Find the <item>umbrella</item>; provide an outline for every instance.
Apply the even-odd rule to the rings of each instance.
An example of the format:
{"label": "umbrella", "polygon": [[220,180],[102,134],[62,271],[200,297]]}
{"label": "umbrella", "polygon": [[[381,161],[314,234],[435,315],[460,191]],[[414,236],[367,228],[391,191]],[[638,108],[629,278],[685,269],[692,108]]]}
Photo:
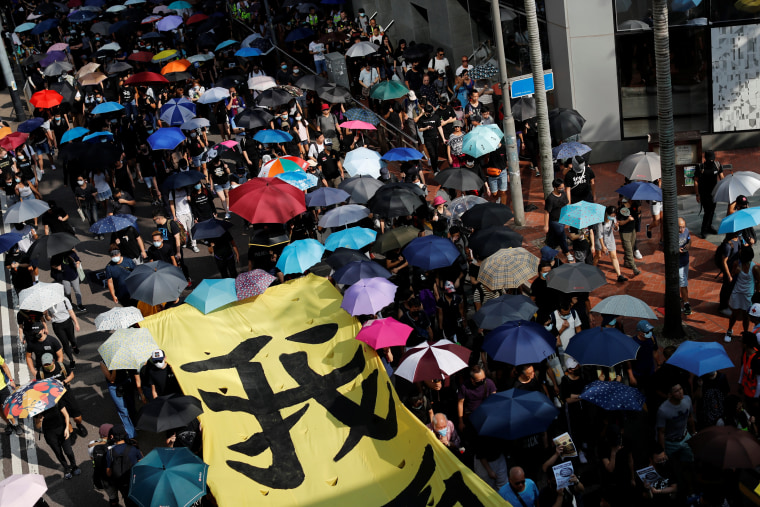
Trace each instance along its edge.
{"label": "umbrella", "polygon": [[417,229],[411,226],[401,226],[389,230],[378,237],[371,251],[383,253],[390,251],[403,248],[410,242],[419,236],[420,230]]}
{"label": "umbrella", "polygon": [[413,148],[402,147],[400,148],[394,148],[385,153],[382,158],[387,161],[409,161],[420,160],[424,158],[424,154]]}
{"label": "umbrella", "polygon": [[748,228],[752,228],[760,223],[760,207],[753,207],[739,210],[724,218],[721,222],[718,232],[720,234],[724,234],[732,232],[737,232]]}
{"label": "umbrella", "polygon": [[161,128],[157,130],[147,138],[148,143],[153,150],[173,150],[182,142],[186,139],[184,133],[178,127],[169,127],[167,128]]}
{"label": "umbrella", "polygon": [[31,119],[27,120],[22,123],[17,127],[17,131],[28,134],[34,131],[41,126],[45,122],[44,118],[36,117]]}
{"label": "umbrella", "polygon": [[7,150],[10,151],[14,150],[20,146],[25,143],[28,138],[28,134],[21,132],[14,132],[0,139],[0,145]]}
{"label": "umbrella", "polygon": [[750,171],[739,171],[728,175],[718,182],[713,190],[712,195],[715,202],[734,202],[739,195],[750,196],[760,189],[760,175]]}
{"label": "umbrella", "polygon": [[760,1],[756,0],[737,0],[734,4],[734,6],[737,10],[750,13],[755,13],[760,12]]}
{"label": "umbrella", "polygon": [[369,216],[370,210],[364,206],[353,204],[340,206],[329,211],[320,217],[319,222],[319,227],[340,227],[357,222]]}
{"label": "umbrella", "polygon": [[530,320],[538,308],[529,297],[522,295],[514,295],[506,294],[494,299],[488,301],[474,314],[473,319],[477,326],[482,329],[495,329],[505,323],[513,321],[523,320],[525,321]]}
{"label": "umbrella", "polygon": [[318,88],[317,93],[321,100],[331,103],[346,103],[351,97],[350,92],[346,89],[334,83],[328,83]]}
{"label": "umbrella", "polygon": [[309,38],[314,36],[315,34],[311,29],[304,27],[299,27],[289,32],[285,39],[285,42],[294,42],[300,40]]}
{"label": "umbrella", "polygon": [[342,230],[332,233],[325,242],[325,249],[329,251],[333,251],[339,247],[343,247],[358,250],[374,242],[377,236],[377,232],[371,229],[360,227],[353,227],[351,228]]}
{"label": "umbrella", "polygon": [[262,177],[272,177],[287,172],[301,172],[305,171],[308,164],[306,161],[298,157],[290,156],[285,156],[281,157],[278,157],[262,165],[262,168],[257,176]]}
{"label": "umbrella", "polygon": [[488,436],[508,440],[513,440],[545,431],[558,415],[559,411],[544,393],[513,389],[489,395],[470,416],[470,420],[480,436]]}
{"label": "umbrella", "polygon": [[394,374],[411,382],[438,379],[451,375],[466,368],[471,353],[469,349],[455,344],[448,340],[442,339],[432,344],[424,343],[408,349],[402,357]]}
{"label": "umbrella", "polygon": [[77,139],[86,135],[89,133],[89,130],[83,127],[75,127],[69,130],[64,133],[61,139],[61,144]]}
{"label": "umbrella", "polygon": [[[47,66],[44,71],[44,75],[51,77],[60,75],[73,69],[73,66],[69,62],[63,61],[56,61]],[[41,91],[36,93],[42,93]]]}
{"label": "umbrella", "polygon": [[523,237],[508,227],[504,226],[495,226],[475,231],[469,238],[469,246],[478,258],[484,259],[504,248],[518,247],[522,246]]}
{"label": "umbrella", "polygon": [[333,279],[338,283],[344,285],[352,285],[360,280],[364,279],[380,277],[388,279],[392,276],[390,272],[375,262],[371,261],[365,257],[361,260],[351,261],[335,270],[333,274]]}
{"label": "umbrella", "polygon": [[501,226],[514,217],[508,206],[498,203],[485,202],[487,203],[477,204],[461,215],[461,222],[466,226],[475,229],[479,229],[497,226]]}
{"label": "umbrella", "polygon": [[153,53],[146,51],[138,51],[140,52],[133,53],[128,56],[126,60],[130,60],[145,63],[151,62],[154,55]]}
{"label": "umbrella", "polygon": [[439,172],[433,179],[444,188],[451,188],[463,191],[470,191],[479,190],[483,185],[483,180],[474,172],[467,169],[455,168],[451,168]]}
{"label": "umbrella", "polygon": [[727,354],[722,344],[714,342],[702,342],[686,341],[681,344],[666,362],[672,365],[683,369],[699,377],[722,369],[734,367],[733,363]]}
{"label": "umbrella", "polygon": [[270,88],[263,91],[256,97],[255,101],[258,106],[272,109],[289,103],[293,98],[291,94],[280,88]]}
{"label": "umbrella", "polygon": [[325,207],[335,205],[344,202],[350,198],[350,194],[340,189],[329,187],[323,187],[307,194],[306,193],[305,200],[307,207]]}
{"label": "umbrella", "polygon": [[612,367],[624,361],[635,359],[639,346],[633,339],[614,328],[595,327],[578,332],[571,338],[565,352],[568,356],[572,356],[579,364]]}
{"label": "umbrella", "polygon": [[319,180],[315,175],[299,171],[300,172],[289,172],[277,174],[275,178],[282,180],[300,190],[305,191],[318,185]]}
{"label": "umbrella", "polygon": [[384,164],[381,160],[380,154],[367,148],[361,147],[353,150],[347,153],[343,163],[344,170],[352,177],[360,175],[369,175],[376,178],[380,176],[380,170]]}
{"label": "umbrella", "polygon": [[0,139],[1,139],[11,134],[12,132],[11,128],[8,126],[4,126],[0,127]]}
{"label": "umbrella", "polygon": [[37,24],[34,29],[31,30],[31,34],[40,35],[56,27],[59,23],[57,19],[46,19]]}
{"label": "umbrella", "polygon": [[93,72],[86,74],[82,75],[78,80],[81,86],[95,86],[99,84],[107,78],[105,74],[101,72]]}
{"label": "umbrella", "polygon": [[310,90],[315,91],[322,86],[327,84],[327,80],[317,75],[308,75],[303,77],[296,81],[295,85],[300,88],[306,90]]}
{"label": "umbrella", "polygon": [[583,126],[586,121],[578,112],[572,109],[558,108],[549,112],[549,120],[551,137],[557,141],[562,141],[570,137],[581,133]]}
{"label": "umbrella", "polygon": [[638,30],[640,29],[649,30],[652,28],[645,22],[640,20],[632,19],[623,22],[618,24],[618,30]]}
{"label": "umbrella", "polygon": [[45,478],[39,474],[15,474],[5,478],[0,484],[0,505],[22,507],[36,505],[38,501],[48,489],[45,482]]}
{"label": "umbrella", "polygon": [[207,220],[196,223],[191,230],[193,238],[197,240],[202,239],[210,239],[219,238],[224,235],[225,232],[233,226],[229,221],[212,218]]}
{"label": "umbrella", "polygon": [[341,307],[353,316],[360,315],[371,315],[376,314],[381,310],[392,303],[398,286],[381,277],[373,277],[359,280],[345,291]]}
{"label": "umbrella", "polygon": [[610,382],[596,380],[586,386],[580,396],[580,399],[594,404],[605,410],[612,411],[626,410],[627,411],[641,411],[645,400],[643,394],[636,388],[627,386],[621,383],[612,381]]}
{"label": "umbrella", "polygon": [[255,178],[230,191],[230,210],[245,219],[252,223],[285,223],[294,217],[306,211],[304,194],[293,186],[276,178]]}
{"label": "umbrella", "polygon": [[40,62],[44,59],[46,55],[44,54],[34,54],[26,58],[21,62],[23,66],[28,66],[33,65]]}
{"label": "umbrella", "polygon": [[46,54],[42,60],[41,59],[39,63],[41,67],[46,67],[56,62],[66,60],[66,55],[62,52],[51,52]]}
{"label": "umbrella", "polygon": [[556,147],[552,148],[552,157],[556,160],[570,159],[577,156],[581,156],[591,151],[590,147],[581,143],[573,141],[571,142],[564,143]]}
{"label": "umbrella", "polygon": [[371,125],[376,127],[381,122],[380,118],[376,114],[369,110],[361,107],[357,107],[347,110],[344,114],[345,118],[351,122],[360,122]]}
{"label": "umbrella", "polygon": [[325,261],[330,267],[337,270],[349,263],[357,261],[367,261],[368,257],[361,252],[345,248],[337,248],[335,252],[326,258]]}
{"label": "umbrella", "polygon": [[535,100],[532,96],[524,96],[516,99],[512,102],[512,113],[514,118],[519,121],[524,121],[528,119],[533,118],[537,115]]}
{"label": "umbrella", "polygon": [[621,174],[632,181],[643,181],[650,182],[661,178],[661,166],[660,157],[657,153],[640,151],[624,158],[618,166],[617,173]]}
{"label": "umbrella", "polygon": [[18,294],[19,302],[19,308],[23,310],[31,310],[41,312],[46,311],[65,299],[63,285],[59,283],[54,283],[38,282],[32,286],[23,290]]}
{"label": "umbrella", "polygon": [[161,74],[163,75],[175,72],[183,72],[187,70],[193,64],[185,59],[181,59],[170,62],[161,68]]}
{"label": "umbrella", "polygon": [[22,24],[17,26],[14,31],[16,33],[22,33],[31,30],[36,27],[36,24],[31,22],[26,22]]}
{"label": "umbrella", "polygon": [[247,84],[249,89],[257,91],[264,91],[276,87],[277,83],[275,79],[269,76],[258,76],[249,79]]}
{"label": "umbrella", "polygon": [[240,58],[245,58],[261,56],[262,52],[256,48],[244,47],[239,49],[235,52],[235,56],[242,57]]}
{"label": "umbrella", "polygon": [[[107,142],[113,139],[113,135],[111,132],[101,131],[87,135],[83,139],[83,141],[93,143],[103,143],[104,137]],[[102,161],[98,160],[96,164],[102,165]],[[88,153],[86,155],[90,156],[92,154]],[[90,160],[94,160],[91,157]]]}
{"label": "umbrella", "polygon": [[373,213],[379,216],[389,218],[400,216],[407,216],[413,214],[415,210],[424,205],[423,199],[413,192],[409,190],[401,188],[397,188],[386,190],[390,185],[384,185],[377,190],[375,194],[367,203]]}
{"label": "umbrella", "polygon": [[502,249],[487,258],[481,265],[478,277],[479,281],[492,290],[517,288],[526,283],[536,276],[539,259],[522,247]]}
{"label": "umbrella", "polygon": [[97,331],[105,331],[130,328],[133,325],[145,319],[140,310],[135,307],[130,306],[128,307],[116,307],[98,315],[94,322]]}
{"label": "umbrella", "polygon": [[468,71],[470,77],[475,80],[488,79],[494,76],[498,73],[498,69],[494,65],[490,63],[486,63],[484,64],[478,65]]}
{"label": "umbrella", "polygon": [[157,433],[185,427],[204,412],[203,411],[200,400],[192,396],[186,396],[174,394],[156,397],[148,403],[141,409],[136,428]]}
{"label": "umbrella", "polygon": [[109,74],[116,74],[134,69],[131,65],[125,62],[121,62],[117,61],[112,63],[107,66],[106,71]]}
{"label": "umbrella", "polygon": [[357,335],[356,339],[365,343],[376,350],[388,347],[399,346],[404,346],[409,336],[414,328],[402,323],[391,317],[388,318],[374,319],[367,321]]}
{"label": "umbrella", "polygon": [[583,229],[595,224],[602,223],[605,219],[606,207],[600,204],[581,201],[573,204],[564,206],[561,210],[560,217],[558,222],[562,224],[568,225],[577,229]]}
{"label": "umbrella", "polygon": [[185,24],[189,26],[189,25],[197,23],[203,21],[207,20],[209,18],[207,15],[200,13],[196,13],[188,18]]}
{"label": "umbrella", "polygon": [[574,263],[570,264],[564,264],[550,271],[546,278],[547,286],[564,293],[583,292],[590,292],[607,284],[604,273],[597,267],[589,264]]}
{"label": "umbrella", "polygon": [[123,11],[127,9],[127,7],[123,5],[114,5],[106,9],[106,12],[117,13]]}
{"label": "umbrella", "polygon": [[180,129],[184,131],[191,131],[196,129],[210,126],[209,120],[205,118],[192,118],[181,125]]}
{"label": "umbrella", "polygon": [[248,129],[264,127],[268,127],[270,122],[274,117],[268,112],[261,109],[244,109],[242,112],[235,116],[235,122],[238,127]]}
{"label": "umbrella", "polygon": [[161,107],[160,114],[160,119],[165,122],[171,125],[181,125],[187,121],[195,117],[196,113],[196,105],[191,101],[185,98],[174,98],[176,99],[171,99]]}
{"label": "umbrella", "polygon": [[305,239],[295,241],[284,248],[277,262],[276,267],[284,274],[303,273],[312,266],[320,261],[325,251],[325,247],[320,243],[313,239]]}
{"label": "umbrella", "polygon": [[245,78],[240,75],[237,74],[233,75],[227,75],[220,78],[216,80],[214,84],[217,87],[229,89],[233,87],[241,86],[245,82]]}
{"label": "umbrella", "polygon": [[91,112],[93,115],[109,113],[122,111],[126,108],[124,106],[116,102],[110,102],[106,101],[99,104],[95,106]]}
{"label": "umbrella", "polygon": [[47,49],[47,52],[59,51],[63,51],[65,52],[69,47],[69,45],[65,43],[56,43],[52,45]]}
{"label": "umbrella", "polygon": [[181,0],[177,0],[169,4],[168,7],[169,10],[180,10],[191,9],[192,5],[189,3]]}
{"label": "umbrella", "polygon": [[260,142],[264,144],[284,143],[290,141],[293,139],[292,135],[286,132],[280,130],[274,129],[264,129],[266,130],[261,130],[254,135],[253,139]]}
{"label": "umbrella", "polygon": [[555,353],[556,340],[554,336],[545,329],[542,325],[524,320],[516,320],[499,325],[485,336],[482,348],[492,359],[514,365],[538,363]]}
{"label": "umbrella", "polygon": [[354,44],[345,52],[345,57],[363,57],[377,52],[379,46],[370,42],[364,41],[359,42]]}
{"label": "umbrella", "polygon": [[277,278],[260,269],[254,269],[254,270],[242,273],[235,278],[235,287],[238,301],[262,294]]}
{"label": "umbrella", "polygon": [[167,302],[176,300],[188,284],[180,268],[162,261],[147,263],[137,266],[125,280],[126,286],[130,296],[138,301],[142,301],[152,306]]}
{"label": "umbrella", "polygon": [[700,430],[688,443],[693,447],[695,456],[701,461],[723,469],[754,469],[760,462],[760,446],[754,436],[747,432],[731,426],[714,426]]}
{"label": "umbrella", "polygon": [[35,416],[54,406],[60,399],[66,391],[66,389],[62,382],[53,378],[49,378],[41,380],[35,380],[20,387],[7,398],[3,406],[3,411],[6,417],[11,416],[17,420]]}
{"label": "umbrella", "polygon": [[403,250],[403,255],[409,264],[420,268],[425,271],[451,266],[457,260],[461,254],[458,249],[450,239],[432,235],[414,238]]}
{"label": "umbrella", "polygon": [[175,29],[180,26],[183,22],[182,17],[174,15],[170,15],[163,18],[156,23],[156,29],[160,32],[170,31]]}
{"label": "umbrella", "polygon": [[90,21],[97,17],[97,13],[87,10],[81,9],[74,12],[68,16],[68,21],[72,23],[82,23]]}
{"label": "umbrella", "polygon": [[616,192],[626,197],[630,200],[640,200],[645,201],[649,200],[656,201],[662,201],[662,191],[660,187],[650,182],[634,181],[617,189]]}
{"label": "umbrella", "polygon": [[479,158],[496,150],[501,142],[503,135],[498,129],[488,128],[494,125],[484,126],[480,125],[472,129],[469,133],[465,134],[463,141],[463,152],[475,158]]}
{"label": "umbrella", "polygon": [[448,208],[452,215],[452,220],[460,220],[463,214],[470,209],[480,204],[487,203],[488,201],[481,197],[472,195],[465,195],[453,200],[449,202]]}
{"label": "umbrella", "polygon": [[50,209],[49,205],[44,201],[36,199],[27,199],[29,200],[20,201],[8,207],[3,215],[3,222],[10,224],[21,223],[35,218],[40,216]]}
{"label": "umbrella", "polygon": [[339,124],[339,127],[347,129],[356,130],[376,130],[376,126],[370,123],[358,120],[350,120]]}
{"label": "umbrella", "polygon": [[352,202],[360,204],[366,204],[375,194],[379,188],[383,187],[383,183],[376,179],[369,176],[358,176],[351,178],[346,178],[339,184],[338,188],[347,192],[350,194]]}
{"label": "umbrella", "polygon": [[130,469],[130,483],[129,498],[142,507],[165,505],[169,506],[191,506],[206,494],[206,480],[209,467],[186,447],[176,447],[174,448],[155,448]]}
{"label": "umbrella", "polygon": [[375,85],[371,88],[370,95],[371,98],[379,100],[391,100],[400,98],[409,94],[409,89],[399,82],[391,80],[383,81]]}
{"label": "umbrella", "polygon": [[224,278],[222,279],[203,279],[197,286],[185,299],[186,303],[196,308],[204,314],[207,314],[230,303],[238,301],[235,286],[235,280],[231,278]]}
{"label": "umbrella", "polygon": [[424,43],[418,43],[407,47],[404,53],[405,60],[409,62],[412,60],[422,59],[426,59],[433,50],[434,49],[432,45]]}
{"label": "umbrella", "polygon": [[11,232],[1,235],[0,236],[0,253],[5,253],[23,239],[22,235],[15,232]]}
{"label": "umbrella", "polygon": [[205,177],[203,173],[197,170],[189,170],[172,173],[160,187],[164,190],[179,189],[194,185],[204,179]]}
{"label": "umbrella", "polygon": [[229,39],[220,43],[215,47],[214,51],[219,51],[231,46],[239,43],[238,41],[230,39]]}
{"label": "umbrella", "polygon": [[152,72],[141,72],[131,76],[131,77],[125,80],[125,84],[134,85],[140,85],[150,83],[164,84],[169,82],[165,77],[159,74]]}
{"label": "umbrella", "polygon": [[207,90],[202,94],[198,100],[198,103],[205,104],[210,104],[218,102],[227,98],[229,98],[230,94],[228,89],[219,87],[215,87]]}
{"label": "umbrella", "polygon": [[615,295],[606,297],[599,303],[591,309],[591,311],[603,314],[618,316],[623,316],[644,319],[654,319],[658,318],[648,305],[639,299],[628,295]]}
{"label": "umbrella", "polygon": [[67,252],[73,249],[80,241],[77,237],[72,234],[65,232],[59,232],[44,236],[40,238],[32,244],[28,252],[31,260],[37,260],[48,259],[57,254]]}
{"label": "umbrella", "polygon": [[197,63],[201,63],[212,60],[216,57],[213,53],[209,52],[210,53],[204,53],[193,55],[187,58],[188,61],[194,64]]}

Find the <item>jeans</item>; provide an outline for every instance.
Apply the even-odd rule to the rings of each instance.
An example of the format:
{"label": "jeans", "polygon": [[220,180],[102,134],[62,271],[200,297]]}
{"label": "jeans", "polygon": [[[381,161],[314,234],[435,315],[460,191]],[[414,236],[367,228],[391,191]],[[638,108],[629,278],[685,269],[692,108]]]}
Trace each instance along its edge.
{"label": "jeans", "polygon": [[108,388],[110,396],[116,407],[120,419],[127,433],[130,438],[136,438],[136,433],[135,428],[132,422],[132,416],[135,412],[134,401],[134,395],[131,383],[124,383],[124,397],[117,396],[117,385],[108,383]]}
{"label": "jeans", "polygon": [[550,221],[549,224],[549,230],[547,233],[545,242],[547,246],[554,248],[558,245],[564,254],[568,254],[569,250],[564,225],[558,222]]}
{"label": "jeans", "polygon": [[99,220],[98,219],[97,203],[94,201],[85,201],[81,204],[81,208],[85,215],[88,221],[89,225],[92,225]]}
{"label": "jeans", "polygon": [[683,462],[694,462],[694,456],[690,446],[689,447],[688,441],[692,436],[687,432],[683,439],[679,441],[665,441],[665,450],[668,457]]}
{"label": "jeans", "polygon": [[326,59],[322,59],[320,60],[315,60],[315,73],[320,74],[327,71]]}
{"label": "jeans", "polygon": [[82,307],[82,297],[80,287],[80,282],[78,278],[73,279],[75,280],[63,280],[62,282],[64,289],[65,296],[71,300],[71,293],[73,288],[76,297],[77,305]]}
{"label": "jeans", "polygon": [[54,333],[61,343],[65,353],[67,356],[71,364],[75,363],[72,347],[77,347],[75,331],[75,327],[72,319],[70,318],[65,321],[60,323],[53,322],[52,325]]}

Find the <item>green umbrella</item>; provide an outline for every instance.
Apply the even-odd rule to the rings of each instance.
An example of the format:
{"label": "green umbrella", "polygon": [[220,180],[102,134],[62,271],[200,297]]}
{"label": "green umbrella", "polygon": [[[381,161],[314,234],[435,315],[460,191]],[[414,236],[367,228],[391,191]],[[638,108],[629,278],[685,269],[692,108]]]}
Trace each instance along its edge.
{"label": "green umbrella", "polygon": [[175,448],[155,448],[138,463],[134,465],[131,471],[129,498],[142,507],[157,506],[174,506],[185,507],[195,503],[206,494],[206,482],[208,467],[201,459],[196,456],[185,446]]}
{"label": "green umbrella", "polygon": [[405,247],[409,242],[418,237],[420,231],[412,226],[402,226],[390,230],[379,236],[373,246],[372,251],[383,253],[393,250]]}
{"label": "green umbrella", "polygon": [[370,95],[372,98],[380,100],[390,100],[402,97],[408,94],[409,90],[404,85],[399,82],[390,80],[376,84],[372,89]]}
{"label": "green umbrella", "polygon": [[152,352],[160,348],[150,333],[147,329],[130,328],[126,329],[120,329],[113,333],[98,349],[108,370],[133,369],[139,370],[151,356]]}

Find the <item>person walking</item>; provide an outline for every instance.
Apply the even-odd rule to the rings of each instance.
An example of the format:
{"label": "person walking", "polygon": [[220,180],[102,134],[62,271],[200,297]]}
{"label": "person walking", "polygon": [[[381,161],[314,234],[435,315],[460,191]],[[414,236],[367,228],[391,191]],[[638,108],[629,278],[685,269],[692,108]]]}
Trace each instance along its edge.
{"label": "person walking", "polygon": [[88,432],[83,423],[83,419],[82,414],[76,399],[70,387],[70,384],[74,377],[74,371],[66,369],[62,363],[55,362],[52,354],[48,353],[42,355],[42,368],[38,370],[36,377],[37,380],[47,379],[51,378],[60,381],[64,386],[67,389],[59,401],[60,406],[66,408],[68,414],[77,424],[76,430],[79,435],[83,437],[87,436]]}
{"label": "person walking", "polygon": [[116,408],[118,415],[129,438],[135,438],[136,432],[133,422],[136,416],[134,395],[135,397],[135,384],[133,378],[138,374],[137,370],[109,370],[104,361],[100,361],[100,368],[106,380],[109,394]]}
{"label": "person walking", "polygon": [[81,469],[78,467],[69,436],[71,432],[70,417],[65,407],[58,405],[54,406],[35,417],[35,427],[42,432],[47,443],[50,447],[53,453],[64,468],[64,473],[63,478],[66,480],[72,479],[72,477],[81,475]]}
{"label": "person walking", "polygon": [[730,316],[732,312],[729,308],[729,299],[732,293],[734,280],[732,275],[733,267],[739,259],[739,255],[741,243],[738,239],[738,233],[728,233],[716,250],[714,261],[723,275],[719,298],[719,304],[718,311],[727,316]]}
{"label": "person walking", "polygon": [[80,284],[79,269],[81,265],[81,261],[74,249],[70,251],[55,255],[50,259],[52,279],[63,285],[65,295],[70,302],[73,290],[77,304],[76,311],[83,314],[87,311],[83,304]]}
{"label": "person walking", "polygon": [[105,274],[107,281],[107,287],[111,297],[114,302],[123,306],[128,306],[132,303],[130,295],[126,285],[126,279],[134,269],[136,265],[132,259],[124,257],[116,244],[112,244],[110,248],[110,260],[105,269]]}
{"label": "person walking", "polygon": [[688,276],[690,260],[689,253],[690,239],[690,233],[683,218],[679,217],[678,221],[679,231],[679,286],[684,315],[691,315],[692,312],[689,300],[688,285]]}
{"label": "person walking", "polygon": [[630,207],[630,203],[625,197],[622,201],[623,205],[618,211],[617,218],[620,238],[624,251],[624,266],[633,270],[633,276],[637,276],[640,272],[636,265],[634,253],[634,247],[636,240],[636,222],[638,217],[634,215],[634,210]]}
{"label": "person walking", "polygon": [[715,211],[716,204],[712,196],[713,191],[718,182],[724,178],[722,166],[715,158],[715,152],[707,149],[704,153],[705,162],[697,166],[694,178],[694,183],[696,198],[697,202],[701,204],[703,209],[703,219],[700,232],[701,238],[705,238],[707,234],[717,234],[717,230],[713,228],[712,223]]}
{"label": "person walking", "polygon": [[[0,405],[4,404],[7,399],[16,388],[15,382],[13,378],[9,367],[2,356],[0,354],[0,368],[3,373],[0,377]],[[14,432],[19,436],[23,435],[23,429],[21,425],[21,421],[16,422],[12,416],[6,416],[4,411],[0,411],[0,416],[6,423],[5,434],[9,435]]]}
{"label": "person walking", "polygon": [[[106,474],[112,487],[118,490],[121,494],[127,506],[137,505],[128,498],[130,486],[131,472],[132,467],[138,463],[143,457],[142,453],[139,448],[129,440],[135,437],[129,435],[124,426],[118,425],[111,428],[109,435],[109,439],[112,444],[106,455]],[[115,501],[110,499],[110,506],[119,505],[118,498]]]}
{"label": "person walking", "polygon": [[568,263],[574,262],[574,257],[569,251],[565,230],[565,226],[558,222],[561,214],[561,209],[569,203],[565,190],[565,185],[562,179],[557,178],[552,182],[553,190],[545,199],[544,222],[544,231],[546,235],[545,245],[554,248],[559,247],[565,255]]}
{"label": "person walking", "polygon": [[624,282],[628,280],[621,272],[616,250],[616,244],[614,234],[619,228],[615,216],[616,211],[614,206],[608,206],[605,211],[605,218],[604,222],[594,225],[595,252],[593,266],[597,265],[602,254],[609,255],[614,270],[617,275],[617,282]]}
{"label": "person walking", "polygon": [[79,354],[79,349],[77,345],[76,337],[75,333],[80,331],[80,325],[69,299],[66,299],[54,305],[45,312],[45,316],[46,320],[51,321],[54,333],[59,339],[63,347],[64,352],[69,360],[69,368],[73,371],[76,365],[74,354]]}
{"label": "person walking", "polygon": [[729,299],[729,306],[732,310],[732,314],[729,318],[728,329],[723,340],[727,343],[731,342],[733,334],[733,327],[737,320],[742,319],[743,331],[749,331],[749,317],[747,312],[752,304],[751,299],[755,291],[755,287],[760,285],[760,267],[753,262],[754,256],[754,251],[750,246],[744,246],[740,251],[739,257],[740,263],[733,267],[732,272],[732,277],[735,281],[734,286]]}

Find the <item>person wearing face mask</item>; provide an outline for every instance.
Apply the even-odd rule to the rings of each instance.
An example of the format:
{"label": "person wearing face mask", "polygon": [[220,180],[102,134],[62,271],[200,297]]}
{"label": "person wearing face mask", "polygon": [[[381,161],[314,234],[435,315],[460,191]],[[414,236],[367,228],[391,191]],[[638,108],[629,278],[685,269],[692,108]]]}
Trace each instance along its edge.
{"label": "person wearing face mask", "polygon": [[460,438],[454,426],[453,422],[448,419],[445,414],[439,413],[435,414],[431,423],[427,424],[427,427],[432,430],[440,442],[453,452],[460,452],[461,442]]}
{"label": "person wearing face mask", "polygon": [[458,393],[458,424],[457,428],[460,433],[464,435],[466,441],[473,441],[478,434],[469,419],[470,415],[491,395],[497,392],[496,385],[490,378],[486,378],[485,372],[479,365],[470,366],[470,373],[469,377],[465,382],[461,384]]}
{"label": "person wearing face mask", "polygon": [[114,242],[109,249],[110,261],[105,269],[105,274],[107,281],[107,286],[111,297],[114,303],[119,303],[123,306],[132,306],[133,302],[130,295],[125,282],[127,277],[129,276],[136,266],[134,260],[122,256],[120,249]]}
{"label": "person wearing face mask", "polygon": [[607,206],[605,213],[605,221],[593,226],[595,242],[595,249],[596,253],[593,260],[593,265],[597,265],[602,255],[608,255],[612,264],[614,270],[617,275],[617,282],[624,282],[628,280],[621,272],[616,250],[616,243],[614,233],[619,229],[616,217],[616,208],[613,206]]}
{"label": "person wearing face mask", "polygon": [[[86,178],[80,175],[76,180],[77,186],[74,193],[77,204],[84,214],[90,226],[97,222],[98,218],[97,203],[96,198],[98,193],[96,188],[88,182]],[[96,239],[102,239],[102,236],[97,234],[93,236]]]}
{"label": "person wearing face mask", "polygon": [[16,150],[16,166],[21,180],[26,180],[36,188],[37,184],[36,176],[34,170],[34,166],[32,158],[22,149]]}
{"label": "person wearing face mask", "polygon": [[659,348],[656,338],[653,333],[654,326],[645,320],[641,320],[637,325],[637,334],[633,338],[634,342],[639,346],[635,360],[628,362],[628,370],[629,384],[633,387],[637,387],[644,392],[648,389],[651,378],[659,364],[658,354]]}
{"label": "person wearing face mask", "polygon": [[224,101],[227,112],[227,116],[233,133],[238,133],[242,131],[235,123],[235,118],[245,107],[245,102],[243,97],[239,96],[235,88],[233,87],[229,89],[230,97]]}
{"label": "person wearing face mask", "polygon": [[582,326],[582,322],[577,312],[572,308],[573,304],[573,298],[565,297],[560,300],[558,309],[552,312],[551,317],[552,324],[557,336],[556,346],[562,364],[564,365],[566,357],[564,351],[575,334],[581,331]]}
{"label": "person wearing face mask", "polygon": [[163,234],[159,231],[154,231],[151,236],[152,237],[152,241],[151,245],[147,251],[147,256],[150,261],[162,261],[177,266],[176,251],[175,245],[171,241],[163,242]]}
{"label": "person wearing face mask", "polygon": [[81,411],[77,400],[70,386],[74,376],[73,365],[69,370],[61,363],[55,361],[53,355],[49,353],[42,354],[42,368],[37,371],[36,379],[40,380],[52,378],[59,381],[65,386],[67,390],[59,400],[59,405],[66,408],[70,416],[76,423],[76,431],[80,436],[85,437],[88,435],[88,431],[84,425]]}
{"label": "person wearing face mask", "polygon": [[156,179],[157,175],[157,166],[159,162],[152,154],[147,143],[143,143],[138,151],[136,158],[137,164],[137,174],[139,179],[146,184],[153,205],[160,205],[162,202],[162,196]]}
{"label": "person wearing face mask", "polygon": [[55,140],[55,146],[60,148],[60,144],[63,134],[73,126],[69,123],[68,116],[61,114],[58,110],[54,115],[50,122],[50,128],[53,133]]}
{"label": "person wearing face mask", "polygon": [[282,86],[283,85],[294,84],[290,82],[291,75],[289,71],[289,67],[286,62],[282,62],[279,69],[275,75],[275,79],[278,85]]}
{"label": "person wearing face mask", "polygon": [[551,263],[543,259],[543,254],[542,259],[538,266],[538,277],[532,283],[530,287],[530,292],[531,296],[539,310],[547,313],[551,311],[556,307],[557,293],[554,289],[549,289],[547,286],[546,278],[552,267]]}

